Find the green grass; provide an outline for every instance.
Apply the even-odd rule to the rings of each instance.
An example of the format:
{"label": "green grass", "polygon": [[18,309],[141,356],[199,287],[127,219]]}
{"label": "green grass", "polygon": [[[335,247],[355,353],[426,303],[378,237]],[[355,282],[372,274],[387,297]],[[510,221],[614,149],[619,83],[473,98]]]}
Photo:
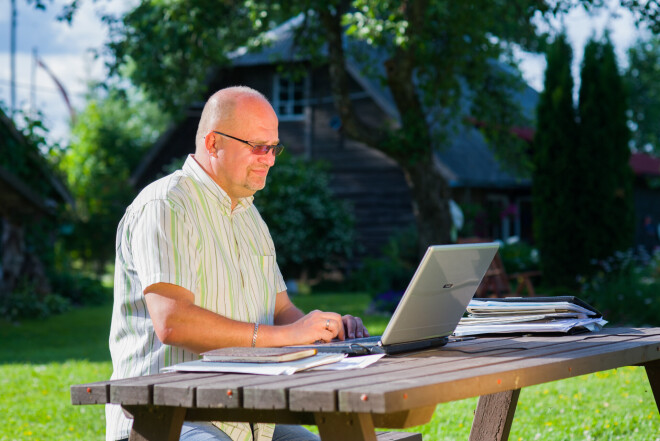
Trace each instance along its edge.
{"label": "green grass", "polygon": [[2,396],[0,400],[0,440],[103,440],[105,431],[104,406],[74,406],[70,404],[69,385],[108,379],[112,371],[107,346],[110,318],[110,306],[77,309],[62,315],[43,320],[31,320],[16,324],[0,322],[0,339],[3,343],[0,352],[0,388]]}
{"label": "green grass", "polygon": [[[69,385],[107,379],[111,373],[107,344],[110,316],[110,306],[78,309],[46,320],[25,321],[18,325],[0,322],[0,337],[3,343],[0,353],[0,440],[104,440],[104,406],[74,406],[70,404]],[[512,441],[544,440],[557,441],[580,440],[607,441],[612,440],[641,441],[660,441],[660,418],[643,368],[629,367],[522,389],[510,437]],[[438,405],[431,423],[410,430],[423,432],[425,441],[437,441],[467,439],[476,403],[476,398]],[[320,309],[360,315],[369,302],[368,295],[315,294],[295,297],[294,302],[304,310]],[[366,325],[373,334],[381,333],[388,319],[382,317],[365,317]]]}

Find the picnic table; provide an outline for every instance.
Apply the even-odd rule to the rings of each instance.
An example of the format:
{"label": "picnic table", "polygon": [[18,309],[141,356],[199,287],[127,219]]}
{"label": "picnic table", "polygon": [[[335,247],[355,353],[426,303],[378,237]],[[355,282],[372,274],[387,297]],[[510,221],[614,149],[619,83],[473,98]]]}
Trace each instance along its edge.
{"label": "picnic table", "polygon": [[71,387],[72,403],[78,405],[116,403],[135,419],[130,440],[178,440],[183,420],[267,422],[316,425],[323,441],[422,439],[419,434],[392,432],[377,436],[374,427],[406,428],[429,423],[437,404],[479,396],[469,440],[504,440],[508,437],[521,388],[538,384],[631,365],[645,367],[656,404],[660,407],[660,328],[605,328],[601,332],[558,336],[502,336],[451,342],[441,348],[395,357],[386,357],[364,369],[338,372],[324,371],[302,372],[289,376],[272,376],[219,373],[166,373],[148,376],[75,385]]}

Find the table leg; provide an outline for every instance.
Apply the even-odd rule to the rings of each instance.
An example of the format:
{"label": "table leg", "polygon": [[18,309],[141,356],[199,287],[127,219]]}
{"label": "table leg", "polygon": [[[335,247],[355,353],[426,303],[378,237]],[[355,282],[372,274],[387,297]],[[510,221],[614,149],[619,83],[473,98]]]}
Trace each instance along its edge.
{"label": "table leg", "polygon": [[126,405],[122,407],[134,419],[129,441],[178,441],[181,433],[182,426],[186,412],[186,408],[161,406],[136,406]]}
{"label": "table leg", "polygon": [[315,414],[315,420],[322,441],[377,441],[373,420],[370,414],[346,413],[325,414]]}
{"label": "table leg", "polygon": [[656,361],[656,362],[645,365],[647,375],[656,404],[656,406],[660,413],[660,362]]}
{"label": "table leg", "polygon": [[473,423],[469,437],[469,441],[504,441],[508,439],[514,415],[520,392],[520,388],[513,390],[481,396],[478,402]]}

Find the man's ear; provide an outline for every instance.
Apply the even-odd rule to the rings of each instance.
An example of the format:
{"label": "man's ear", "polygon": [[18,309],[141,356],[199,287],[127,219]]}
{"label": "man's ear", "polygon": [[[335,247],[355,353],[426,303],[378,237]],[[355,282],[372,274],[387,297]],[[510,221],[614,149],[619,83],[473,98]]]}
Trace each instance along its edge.
{"label": "man's ear", "polygon": [[209,132],[204,139],[205,144],[205,148],[209,156],[217,157],[216,150],[215,134],[213,132]]}

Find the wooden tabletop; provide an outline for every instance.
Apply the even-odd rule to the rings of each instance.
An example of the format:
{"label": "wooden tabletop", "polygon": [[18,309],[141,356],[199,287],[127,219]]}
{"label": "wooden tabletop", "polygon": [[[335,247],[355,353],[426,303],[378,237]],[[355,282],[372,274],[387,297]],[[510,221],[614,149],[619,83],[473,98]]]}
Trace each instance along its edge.
{"label": "wooden tabletop", "polygon": [[[120,404],[138,420],[147,422],[154,414],[177,415],[182,420],[215,420],[317,424],[323,439],[334,439],[328,434],[331,426],[335,432],[338,422],[354,421],[361,428],[353,429],[355,439],[372,439],[373,427],[403,428],[428,423],[437,404],[477,396],[504,397],[508,404],[499,404],[503,413],[495,418],[512,418],[517,396],[511,394],[523,387],[629,365],[645,365],[656,402],[660,404],[660,328],[606,328],[601,332],[567,336],[528,336],[481,338],[449,343],[444,347],[398,357],[386,357],[366,369],[335,372],[330,371],[302,372],[289,376],[266,376],[242,374],[202,373],[168,373],[128,379],[76,385],[71,387],[72,404]],[[491,433],[487,427],[476,430],[473,426],[474,439],[479,439],[479,430]],[[508,427],[500,439],[508,436]]]}

